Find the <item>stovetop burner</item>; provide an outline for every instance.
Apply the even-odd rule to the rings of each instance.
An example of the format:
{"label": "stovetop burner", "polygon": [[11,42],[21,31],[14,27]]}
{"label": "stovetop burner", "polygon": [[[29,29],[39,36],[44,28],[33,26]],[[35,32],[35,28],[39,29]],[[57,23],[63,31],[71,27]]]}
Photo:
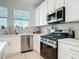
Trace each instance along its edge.
{"label": "stovetop burner", "polygon": [[45,35],[41,36],[42,38],[46,38],[50,40],[56,40],[60,39],[67,38],[69,37],[68,33],[58,32],[52,32],[52,33]]}

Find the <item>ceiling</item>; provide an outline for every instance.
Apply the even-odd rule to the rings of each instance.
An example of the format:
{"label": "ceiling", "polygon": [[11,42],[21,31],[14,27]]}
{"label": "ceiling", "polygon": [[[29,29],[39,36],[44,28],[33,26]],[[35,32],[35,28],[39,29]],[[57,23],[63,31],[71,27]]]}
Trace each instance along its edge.
{"label": "ceiling", "polygon": [[36,5],[37,6],[42,2],[45,0],[20,0],[26,2],[30,4]]}

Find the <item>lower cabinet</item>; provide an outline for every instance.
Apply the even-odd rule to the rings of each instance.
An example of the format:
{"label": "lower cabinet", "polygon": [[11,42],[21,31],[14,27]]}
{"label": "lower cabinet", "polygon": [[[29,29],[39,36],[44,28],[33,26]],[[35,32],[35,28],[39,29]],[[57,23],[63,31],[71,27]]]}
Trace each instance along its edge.
{"label": "lower cabinet", "polygon": [[1,39],[0,40],[5,41],[7,41],[7,44],[5,50],[5,54],[11,54],[21,52],[21,37],[19,36],[14,35],[16,36],[6,36],[0,37]]}
{"label": "lower cabinet", "polygon": [[61,51],[59,51],[59,54],[58,59],[79,59],[79,54],[75,54],[72,52],[71,52],[61,49]]}
{"label": "lower cabinet", "polygon": [[79,55],[74,55],[73,59],[79,59]]}
{"label": "lower cabinet", "polygon": [[73,57],[72,57],[71,53],[68,52],[62,49],[59,49],[58,55],[58,59],[73,59]]}
{"label": "lower cabinet", "polygon": [[6,49],[6,54],[16,53],[21,52],[21,38],[19,37],[11,37],[9,38],[5,41],[9,41],[8,42]]}
{"label": "lower cabinet", "polygon": [[[76,41],[72,39],[72,40],[69,41],[72,41],[72,42],[70,42],[68,41],[68,44],[66,40],[65,41],[63,39],[62,42],[59,41],[58,43],[58,59],[79,59],[79,42],[78,42],[79,40],[78,41]],[[77,44],[78,43],[78,45]],[[64,41],[64,42],[63,41]],[[65,42],[66,41],[66,42]],[[73,42],[73,43],[72,42]],[[74,45],[75,44],[75,45]]]}
{"label": "lower cabinet", "polygon": [[40,54],[40,38],[41,40],[40,35],[34,35],[34,43],[33,48],[36,52]]}

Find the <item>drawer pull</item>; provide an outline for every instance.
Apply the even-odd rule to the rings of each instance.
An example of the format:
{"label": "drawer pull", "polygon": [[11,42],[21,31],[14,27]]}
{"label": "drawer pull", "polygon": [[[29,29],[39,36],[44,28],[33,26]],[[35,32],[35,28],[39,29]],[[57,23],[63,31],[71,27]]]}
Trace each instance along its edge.
{"label": "drawer pull", "polygon": [[79,53],[79,51],[71,49],[69,49],[75,52]]}

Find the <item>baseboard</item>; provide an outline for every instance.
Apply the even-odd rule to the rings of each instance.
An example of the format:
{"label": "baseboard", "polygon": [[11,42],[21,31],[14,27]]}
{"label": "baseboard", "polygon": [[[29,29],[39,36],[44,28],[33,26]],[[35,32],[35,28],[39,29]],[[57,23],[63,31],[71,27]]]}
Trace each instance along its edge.
{"label": "baseboard", "polygon": [[32,51],[34,50],[26,50],[28,51],[23,51],[20,53],[24,53]]}

